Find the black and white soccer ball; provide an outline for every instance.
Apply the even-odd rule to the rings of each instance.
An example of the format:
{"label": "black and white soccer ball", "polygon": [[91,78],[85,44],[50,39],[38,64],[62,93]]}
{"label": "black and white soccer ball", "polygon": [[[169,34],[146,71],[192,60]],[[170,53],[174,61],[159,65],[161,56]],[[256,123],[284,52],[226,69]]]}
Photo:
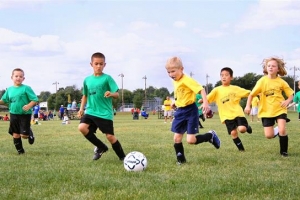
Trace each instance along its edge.
{"label": "black and white soccer ball", "polygon": [[124,168],[128,171],[133,171],[137,172],[138,171],[142,171],[146,169],[147,165],[147,159],[143,153],[136,151],[134,151],[127,154],[124,160]]}

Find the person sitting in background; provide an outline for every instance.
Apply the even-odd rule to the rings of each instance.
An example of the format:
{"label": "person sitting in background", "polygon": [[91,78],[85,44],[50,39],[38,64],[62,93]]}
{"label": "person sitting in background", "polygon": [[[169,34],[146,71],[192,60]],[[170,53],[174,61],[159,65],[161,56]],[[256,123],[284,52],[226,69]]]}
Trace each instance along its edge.
{"label": "person sitting in background", "polygon": [[143,109],[142,108],[141,116],[145,118],[146,120],[148,118],[149,114]]}
{"label": "person sitting in background", "polygon": [[70,124],[69,119],[66,113],[65,113],[63,117],[62,125],[63,124]]}
{"label": "person sitting in background", "polygon": [[52,111],[49,111],[48,114],[48,120],[53,120],[54,118]]}
{"label": "person sitting in background", "polygon": [[9,121],[9,118],[7,114],[3,117],[3,121]]}

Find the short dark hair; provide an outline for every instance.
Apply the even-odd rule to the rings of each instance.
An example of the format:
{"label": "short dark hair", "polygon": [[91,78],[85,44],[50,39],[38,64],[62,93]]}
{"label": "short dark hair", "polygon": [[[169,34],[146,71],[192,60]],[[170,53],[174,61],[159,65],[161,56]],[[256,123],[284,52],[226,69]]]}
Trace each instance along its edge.
{"label": "short dark hair", "polygon": [[93,58],[103,58],[105,61],[105,55],[103,53],[97,52],[95,53],[91,56],[91,61],[93,61]]}
{"label": "short dark hair", "polygon": [[221,72],[225,71],[229,72],[230,76],[233,77],[233,70],[232,69],[228,67],[225,67],[221,69]]}
{"label": "short dark hair", "polygon": [[12,75],[13,75],[15,71],[18,71],[23,73],[23,75],[25,75],[24,71],[20,68],[15,68],[14,70],[13,68]]}

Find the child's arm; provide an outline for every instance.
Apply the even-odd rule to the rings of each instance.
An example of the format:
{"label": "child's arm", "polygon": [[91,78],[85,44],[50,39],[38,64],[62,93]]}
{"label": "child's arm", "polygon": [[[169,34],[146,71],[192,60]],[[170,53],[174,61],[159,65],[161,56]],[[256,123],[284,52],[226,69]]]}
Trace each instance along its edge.
{"label": "child's arm", "polygon": [[244,112],[249,115],[251,110],[251,104],[253,97],[252,95],[249,95],[247,99],[246,108],[245,106]]}
{"label": "child's arm", "polygon": [[286,101],[281,102],[281,107],[288,108],[289,107],[289,103],[293,100],[293,95],[292,95],[287,98],[289,99],[284,100]]}
{"label": "child's arm", "polygon": [[26,105],[23,106],[23,110],[26,111],[30,110],[33,106],[35,106],[37,102],[36,101],[32,101]]}
{"label": "child's arm", "polygon": [[119,97],[119,93],[117,92],[111,93],[113,92],[107,91],[106,91],[104,95],[104,97],[110,97],[115,98],[115,99]]}
{"label": "child's arm", "polygon": [[287,109],[295,105],[297,103],[295,102],[292,103],[287,106]]}
{"label": "child's arm", "polygon": [[208,101],[206,95],[205,89],[202,89],[201,91],[202,101],[203,99],[202,109],[203,113],[206,113],[210,110]]}
{"label": "child's arm", "polygon": [[80,119],[84,113],[84,108],[87,102],[87,97],[84,95],[83,94],[81,101],[80,109],[79,110],[77,114],[77,115]]}

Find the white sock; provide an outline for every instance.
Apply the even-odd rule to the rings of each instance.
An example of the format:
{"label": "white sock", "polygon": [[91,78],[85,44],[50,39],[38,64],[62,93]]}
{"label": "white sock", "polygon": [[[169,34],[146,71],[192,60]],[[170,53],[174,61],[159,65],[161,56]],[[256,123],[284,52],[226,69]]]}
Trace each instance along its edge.
{"label": "white sock", "polygon": [[274,129],[274,136],[278,135],[279,133],[278,127],[277,125]]}

